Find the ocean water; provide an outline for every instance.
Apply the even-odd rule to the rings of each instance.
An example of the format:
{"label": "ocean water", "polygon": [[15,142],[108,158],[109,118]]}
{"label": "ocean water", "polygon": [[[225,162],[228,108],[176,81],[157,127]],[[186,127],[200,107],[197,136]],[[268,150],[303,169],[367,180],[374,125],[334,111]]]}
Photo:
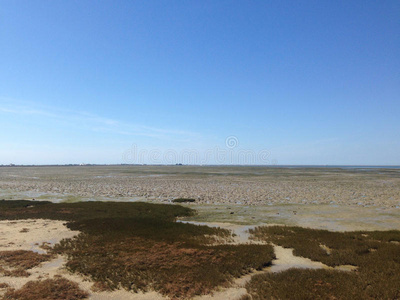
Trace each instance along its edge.
{"label": "ocean water", "polygon": [[282,168],[331,168],[350,169],[400,169],[400,166],[384,165],[276,165],[273,167]]}

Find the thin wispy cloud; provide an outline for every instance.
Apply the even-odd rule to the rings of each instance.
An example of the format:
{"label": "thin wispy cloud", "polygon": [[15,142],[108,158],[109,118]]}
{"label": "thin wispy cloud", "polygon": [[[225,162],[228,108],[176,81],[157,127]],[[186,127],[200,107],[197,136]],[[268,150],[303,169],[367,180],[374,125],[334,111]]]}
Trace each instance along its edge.
{"label": "thin wispy cloud", "polygon": [[2,106],[4,107],[0,107],[0,112],[17,114],[26,115],[38,115],[50,117],[56,117],[58,116],[54,114],[49,112],[39,110],[26,107],[19,106],[13,107],[15,108],[10,107],[6,107]]}
{"label": "thin wispy cloud", "polygon": [[83,124],[89,130],[96,132],[101,132],[127,136],[141,136],[161,139],[176,140],[183,141],[200,135],[193,132],[181,130],[161,128],[154,127],[143,124],[135,124],[109,118],[84,111],[75,111],[67,109],[63,109],[48,107],[44,107],[38,104],[12,100],[8,98],[0,97],[0,113],[30,116],[43,116],[59,122],[74,124]]}

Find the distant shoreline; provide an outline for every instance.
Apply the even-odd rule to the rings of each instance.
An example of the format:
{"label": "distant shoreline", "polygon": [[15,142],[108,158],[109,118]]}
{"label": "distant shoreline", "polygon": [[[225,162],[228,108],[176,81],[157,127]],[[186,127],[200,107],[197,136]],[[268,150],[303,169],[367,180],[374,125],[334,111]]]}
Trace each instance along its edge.
{"label": "distant shoreline", "polygon": [[86,167],[117,166],[130,167],[128,166],[137,167],[175,167],[173,166],[180,167],[243,167],[266,168],[323,168],[356,169],[400,169],[400,165],[211,165],[213,164],[208,165],[174,164],[54,164],[34,165],[36,164],[28,165],[24,165],[11,164],[7,165],[0,165],[0,167],[6,168],[15,167]]}

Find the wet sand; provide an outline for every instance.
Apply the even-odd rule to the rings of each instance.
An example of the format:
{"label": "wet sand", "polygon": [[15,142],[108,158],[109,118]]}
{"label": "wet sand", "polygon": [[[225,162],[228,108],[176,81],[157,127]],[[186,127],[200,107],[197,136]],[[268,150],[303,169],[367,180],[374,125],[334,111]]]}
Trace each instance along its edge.
{"label": "wet sand", "polygon": [[187,221],[192,221],[212,223],[219,222],[240,225],[254,226],[265,225],[280,225],[297,226],[334,231],[379,230],[400,230],[400,209],[396,208],[368,207],[361,206],[320,204],[292,204],[270,205],[250,206],[218,204],[220,205],[186,205],[197,210],[197,215],[184,219]]}
{"label": "wet sand", "polygon": [[28,250],[36,252],[41,254],[46,252],[40,247],[44,242],[49,246],[53,246],[61,240],[65,238],[71,238],[78,234],[78,231],[71,231],[64,225],[66,221],[61,221],[37,219],[31,219],[27,220],[5,221],[0,221],[0,251]]}

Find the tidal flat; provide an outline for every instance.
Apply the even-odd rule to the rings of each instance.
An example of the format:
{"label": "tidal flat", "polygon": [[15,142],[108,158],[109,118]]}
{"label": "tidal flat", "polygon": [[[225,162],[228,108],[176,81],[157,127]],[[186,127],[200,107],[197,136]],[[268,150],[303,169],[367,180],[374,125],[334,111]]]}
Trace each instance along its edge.
{"label": "tidal flat", "polygon": [[167,203],[176,198],[195,198],[195,204],[223,204],[255,206],[284,204],[318,204],[368,206],[387,208],[400,208],[400,169],[380,168],[286,167],[242,166],[138,166],[117,165],[113,166],[80,166],[0,167],[0,197],[7,199],[33,198],[43,200],[75,202],[83,200],[142,201],[153,201]]}
{"label": "tidal flat", "polygon": [[189,199],[195,202],[180,204],[196,209],[198,215],[188,218],[192,221],[209,222],[221,222],[246,225],[279,224],[340,231],[357,230],[379,230],[400,229],[400,168],[278,167],[248,166],[138,166],[117,165],[113,166],[59,166],[25,167],[0,167],[0,199],[33,199],[64,203],[71,203],[83,201],[110,201],[164,203],[171,203],[178,198]]}
{"label": "tidal flat", "polygon": [[38,299],[46,293],[48,299],[228,299],[236,300],[255,299],[293,299],[293,294],[287,294],[288,290],[295,291],[300,299],[323,298],[350,299],[369,299],[396,298],[400,293],[400,285],[393,275],[400,273],[400,230],[400,169],[237,167],[143,166],[70,166],[66,167],[0,167],[0,299]]}

